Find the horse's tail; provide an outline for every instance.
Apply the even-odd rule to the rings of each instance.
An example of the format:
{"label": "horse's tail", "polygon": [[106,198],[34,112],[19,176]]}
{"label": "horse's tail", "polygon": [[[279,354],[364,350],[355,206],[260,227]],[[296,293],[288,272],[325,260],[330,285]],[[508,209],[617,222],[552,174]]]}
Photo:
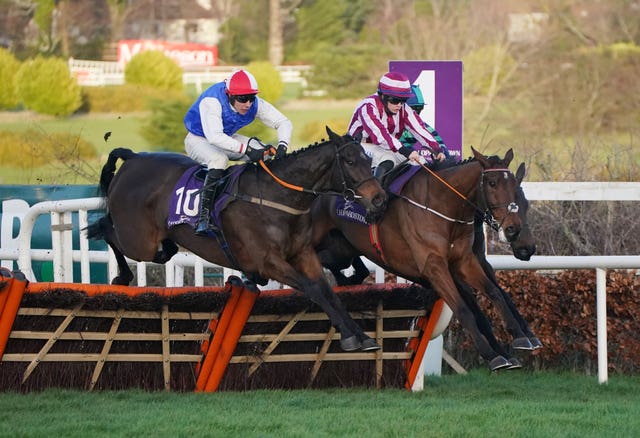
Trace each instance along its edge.
{"label": "horse's tail", "polygon": [[136,153],[129,149],[125,148],[116,148],[111,151],[105,164],[102,169],[100,178],[99,189],[103,196],[106,196],[110,184],[114,176],[116,168],[116,163],[118,159],[126,160],[137,155]]}

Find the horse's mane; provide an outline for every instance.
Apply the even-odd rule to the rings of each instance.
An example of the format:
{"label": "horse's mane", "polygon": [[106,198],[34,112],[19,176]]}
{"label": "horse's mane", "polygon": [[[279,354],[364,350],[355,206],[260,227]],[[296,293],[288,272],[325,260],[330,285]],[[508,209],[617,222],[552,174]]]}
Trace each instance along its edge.
{"label": "horse's mane", "polygon": [[[289,152],[285,156],[280,158],[277,160],[272,160],[275,162],[286,159],[290,157],[294,157],[303,153],[305,153],[311,149],[317,148],[325,145],[331,141],[324,138],[320,140],[301,148],[296,149],[295,151]],[[347,135],[348,141],[353,139]]]}

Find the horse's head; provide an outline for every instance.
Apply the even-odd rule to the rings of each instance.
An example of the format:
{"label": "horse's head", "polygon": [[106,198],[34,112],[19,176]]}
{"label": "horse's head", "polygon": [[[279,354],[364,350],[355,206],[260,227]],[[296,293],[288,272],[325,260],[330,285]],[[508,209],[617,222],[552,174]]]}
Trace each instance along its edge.
{"label": "horse's head", "polygon": [[340,136],[326,127],[329,138],[336,148],[336,159],[334,163],[332,175],[332,184],[336,187],[340,187],[345,198],[356,198],[367,210],[367,221],[376,222],[381,218],[386,208],[387,194],[372,173],[371,168],[371,160],[364,152],[362,146],[349,135]]}
{"label": "horse's head", "polygon": [[520,232],[515,240],[511,241],[510,243],[514,256],[521,260],[528,261],[535,252],[536,250],[536,245],[528,223],[527,215],[529,207],[529,202],[525,196],[524,192],[520,186],[521,183],[525,174],[525,164],[521,163],[516,172],[516,178],[519,185],[516,191],[516,203],[518,207],[518,215],[520,218],[522,223]]}
{"label": "horse's head", "polygon": [[503,233],[508,242],[512,242],[518,238],[522,228],[522,220],[518,213],[519,208],[516,202],[516,193],[520,183],[508,168],[513,156],[513,150],[509,149],[504,158],[484,156],[471,147],[472,151],[476,160],[480,163],[483,168],[480,185],[480,196],[483,201],[488,212],[492,216],[493,226]]}

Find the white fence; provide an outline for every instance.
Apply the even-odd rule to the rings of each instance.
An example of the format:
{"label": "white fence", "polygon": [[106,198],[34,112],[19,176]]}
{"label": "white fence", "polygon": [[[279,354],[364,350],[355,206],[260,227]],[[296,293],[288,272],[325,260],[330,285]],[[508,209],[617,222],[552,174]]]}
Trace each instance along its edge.
{"label": "white fence", "polygon": [[[123,67],[117,62],[82,60],[70,58],[68,64],[71,73],[77,80],[79,85],[88,86],[120,85],[125,83]],[[221,81],[228,77],[231,72],[236,69],[243,68],[240,66],[215,66],[202,71],[185,71],[183,74],[183,84],[194,84],[197,92],[202,92],[205,86]],[[282,81],[286,83],[300,83],[305,89],[307,84],[304,73],[310,70],[310,66],[306,65],[294,65],[290,66],[275,66],[281,76]]]}
{"label": "white fence", "polygon": [[[117,264],[111,251],[101,251],[89,250],[89,243],[84,233],[80,233],[78,251],[72,248],[73,231],[72,212],[78,212],[79,230],[87,226],[88,212],[102,209],[102,198],[86,198],[72,200],[40,202],[31,207],[21,220],[18,248],[0,248],[0,259],[5,266],[8,261],[17,260],[19,268],[31,282],[36,280],[32,268],[32,261],[51,261],[53,265],[53,278],[55,282],[73,282],[73,262],[79,262],[81,267],[81,282],[90,284],[90,264],[95,263],[108,263],[108,279],[116,276]],[[606,303],[606,269],[640,269],[640,255],[630,256],[534,256],[527,262],[517,260],[513,256],[489,255],[488,259],[496,269],[512,270],[583,269],[595,269],[597,289],[596,293],[598,354],[598,375],[600,384],[608,381],[607,358]],[[523,187],[528,200],[553,200],[640,201],[640,183],[610,183],[588,182],[568,183],[524,182]],[[194,286],[202,286],[204,279],[204,268],[216,266],[192,254],[180,252],[165,266],[167,286],[182,286],[184,282],[184,267],[194,267]],[[31,237],[36,219],[43,214],[51,214],[52,249],[46,250],[31,249]],[[146,263],[136,263],[138,286],[146,285]],[[384,270],[367,261],[378,282],[384,282]],[[222,272],[224,278],[235,272],[226,269]],[[278,285],[269,285],[272,289]]]}

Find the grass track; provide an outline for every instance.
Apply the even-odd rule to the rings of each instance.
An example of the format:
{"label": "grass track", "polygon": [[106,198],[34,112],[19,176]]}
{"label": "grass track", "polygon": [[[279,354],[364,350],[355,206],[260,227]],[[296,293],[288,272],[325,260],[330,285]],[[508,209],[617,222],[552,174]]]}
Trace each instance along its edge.
{"label": "grass track", "polygon": [[612,377],[607,385],[598,385],[596,377],[577,374],[534,373],[512,372],[495,375],[483,370],[475,370],[467,376],[447,375],[441,378],[427,378],[425,392],[411,393],[398,389],[388,390],[341,389],[323,390],[227,392],[212,394],[149,393],[136,391],[90,393],[60,390],[51,390],[27,395],[10,393],[0,394],[0,436],[22,437],[59,436],[67,437],[134,436],[175,437],[179,436],[306,437],[338,436],[343,437],[397,437],[418,436],[441,437],[512,437],[626,437],[637,436],[640,429],[640,405],[637,401],[640,383],[637,377]]}

